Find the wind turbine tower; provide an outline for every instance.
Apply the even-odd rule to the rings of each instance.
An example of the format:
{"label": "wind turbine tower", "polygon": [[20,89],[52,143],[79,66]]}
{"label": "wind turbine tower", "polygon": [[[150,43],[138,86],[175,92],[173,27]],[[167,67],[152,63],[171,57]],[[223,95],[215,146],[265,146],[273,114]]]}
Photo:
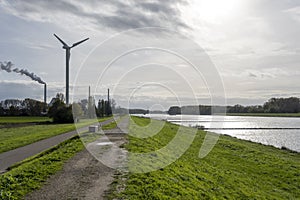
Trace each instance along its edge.
{"label": "wind turbine tower", "polygon": [[67,45],[64,41],[55,34],[54,35],[63,45],[63,47],[62,48],[66,50],[66,103],[68,106],[69,102],[69,70],[70,54],[71,56],[70,50],[74,47],[84,42],[90,38],[87,38],[78,42],[75,43],[71,46]]}

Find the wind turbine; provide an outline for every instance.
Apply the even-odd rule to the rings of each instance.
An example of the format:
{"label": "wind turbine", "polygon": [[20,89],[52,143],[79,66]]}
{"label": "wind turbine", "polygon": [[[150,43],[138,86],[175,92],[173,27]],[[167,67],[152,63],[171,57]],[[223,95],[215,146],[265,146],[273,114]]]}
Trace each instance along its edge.
{"label": "wind turbine", "polygon": [[66,50],[66,102],[67,106],[69,103],[69,63],[71,54],[70,52],[71,48],[72,48],[84,42],[90,38],[87,38],[78,42],[75,43],[71,46],[67,45],[64,41],[55,34],[54,35],[63,45],[63,47],[62,48]]}

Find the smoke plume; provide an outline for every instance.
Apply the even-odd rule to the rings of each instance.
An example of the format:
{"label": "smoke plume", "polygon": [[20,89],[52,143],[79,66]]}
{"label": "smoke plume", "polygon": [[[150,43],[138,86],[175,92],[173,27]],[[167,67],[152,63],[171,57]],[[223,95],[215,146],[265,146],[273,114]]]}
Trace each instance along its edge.
{"label": "smoke plume", "polygon": [[20,69],[16,68],[12,69],[13,65],[10,61],[8,62],[3,62],[5,63],[0,62],[1,68],[1,70],[3,70],[10,73],[10,72],[14,71],[12,72],[18,73],[22,75],[25,75],[29,77],[33,80],[36,81],[41,84],[46,84],[42,79],[33,73],[30,73],[28,70],[24,69]]}
{"label": "smoke plume", "polygon": [[5,63],[0,62],[1,67],[1,71],[2,70],[6,71],[10,73],[12,71],[11,67],[12,69],[13,64],[9,61],[10,62],[3,62]]}
{"label": "smoke plume", "polygon": [[21,75],[25,75],[29,77],[33,80],[38,82],[42,84],[47,84],[43,81],[42,80],[42,79],[33,73],[28,72],[26,69],[22,69],[20,70],[17,68],[13,69],[13,72],[20,73]]}

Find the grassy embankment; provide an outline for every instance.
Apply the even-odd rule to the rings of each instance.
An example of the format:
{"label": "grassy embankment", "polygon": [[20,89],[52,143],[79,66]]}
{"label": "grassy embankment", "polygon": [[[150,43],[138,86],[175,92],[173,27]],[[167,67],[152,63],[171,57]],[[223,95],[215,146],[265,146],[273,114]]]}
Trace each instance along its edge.
{"label": "grassy embankment", "polygon": [[[27,194],[32,191],[40,188],[50,175],[54,174],[58,171],[61,170],[65,162],[72,157],[78,152],[84,149],[84,147],[79,136],[76,136],[58,145],[35,156],[29,158],[11,167],[10,171],[0,176],[0,199],[6,200],[11,199],[19,199],[23,197]],[[106,130],[116,126],[115,122],[102,126]]]}
{"label": "grassy embankment", "polygon": [[300,117],[300,113],[226,113],[226,115],[231,116],[246,116],[263,117]]}
{"label": "grassy embankment", "polygon": [[[205,132],[199,130],[190,148],[175,162],[164,168],[153,172],[143,173],[130,173],[125,175],[121,175],[117,178],[112,186],[114,191],[109,195],[109,198],[134,199],[300,199],[300,154],[289,151],[277,149],[272,147],[241,140],[227,136],[221,136],[213,149],[205,158],[201,159],[198,157],[199,151],[205,136]],[[160,149],[170,142],[174,137],[179,126],[167,123],[159,133],[152,137],[141,139],[135,137],[129,136],[129,143],[125,146],[131,152],[149,152]],[[138,125],[145,126],[149,123],[149,119],[137,118],[133,118]],[[131,125],[130,130],[132,134],[142,134],[138,129]],[[118,192],[114,192],[121,185],[125,186],[125,190]]]}
{"label": "grassy embankment", "polygon": [[[75,126],[72,122],[72,124],[45,124],[28,126],[13,128],[0,128],[0,153],[4,152],[23,146],[30,144],[34,142],[64,133],[75,130]],[[11,121],[8,123],[22,123],[34,120],[38,118],[30,118],[32,119],[26,118],[25,119],[19,118],[12,119],[10,117],[5,119],[3,117],[1,121]],[[86,126],[94,122],[88,120],[86,121],[82,120],[82,122],[76,124],[77,128]],[[99,121],[104,121],[109,119],[113,117],[108,117],[104,118],[100,118]]]}

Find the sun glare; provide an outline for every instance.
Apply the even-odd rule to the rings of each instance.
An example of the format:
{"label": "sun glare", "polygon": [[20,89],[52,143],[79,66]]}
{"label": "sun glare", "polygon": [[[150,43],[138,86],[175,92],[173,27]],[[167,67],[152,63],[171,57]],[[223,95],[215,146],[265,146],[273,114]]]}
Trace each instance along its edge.
{"label": "sun glare", "polygon": [[195,0],[194,3],[196,4],[195,7],[200,17],[208,21],[221,21],[224,19],[229,18],[238,12],[238,7],[241,1],[242,0]]}

